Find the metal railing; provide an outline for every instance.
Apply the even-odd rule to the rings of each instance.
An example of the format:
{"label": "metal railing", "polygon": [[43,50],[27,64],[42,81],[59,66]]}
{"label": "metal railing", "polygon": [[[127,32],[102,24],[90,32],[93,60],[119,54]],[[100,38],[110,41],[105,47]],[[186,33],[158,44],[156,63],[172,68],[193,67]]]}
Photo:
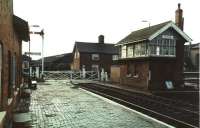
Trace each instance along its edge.
{"label": "metal railing", "polygon": [[183,74],[184,78],[184,82],[185,84],[183,85],[190,87],[192,87],[196,89],[199,89],[199,83],[200,79],[199,76],[200,72],[184,72]]}

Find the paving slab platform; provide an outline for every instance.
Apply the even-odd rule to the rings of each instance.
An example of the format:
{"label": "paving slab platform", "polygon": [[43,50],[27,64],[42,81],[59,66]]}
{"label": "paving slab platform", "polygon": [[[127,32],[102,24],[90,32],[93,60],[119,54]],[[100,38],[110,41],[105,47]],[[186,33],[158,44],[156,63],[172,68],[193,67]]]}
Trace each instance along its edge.
{"label": "paving slab platform", "polygon": [[74,89],[70,87],[70,81],[52,80],[38,85],[38,89],[32,92],[31,97],[31,101],[30,110],[32,122],[29,122],[31,127],[36,128],[167,128],[172,126],[166,124],[134,111],[120,105],[111,101],[81,89]]}

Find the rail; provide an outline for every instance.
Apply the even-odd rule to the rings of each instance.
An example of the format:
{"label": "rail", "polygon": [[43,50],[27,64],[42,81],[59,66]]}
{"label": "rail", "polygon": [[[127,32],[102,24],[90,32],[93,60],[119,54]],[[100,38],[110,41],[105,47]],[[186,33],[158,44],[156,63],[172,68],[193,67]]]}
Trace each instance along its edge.
{"label": "rail", "polygon": [[137,110],[151,116],[160,120],[164,122],[168,123],[177,127],[197,128],[199,124],[198,125],[199,119],[199,114],[198,110],[192,108],[195,108],[186,104],[179,103],[181,104],[175,104],[175,103],[170,101],[170,100],[167,101],[157,97],[148,95],[149,96],[144,96],[144,94],[135,93],[123,90],[110,87],[101,85],[93,84],[85,84],[80,87],[82,88],[92,92],[96,93],[105,97],[113,100],[133,109]]}

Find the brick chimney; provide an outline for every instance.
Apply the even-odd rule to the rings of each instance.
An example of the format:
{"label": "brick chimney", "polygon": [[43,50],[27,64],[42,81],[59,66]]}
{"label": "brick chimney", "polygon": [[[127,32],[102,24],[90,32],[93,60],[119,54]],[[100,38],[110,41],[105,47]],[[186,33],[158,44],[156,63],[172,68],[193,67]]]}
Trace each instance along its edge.
{"label": "brick chimney", "polygon": [[103,35],[99,35],[98,40],[99,45],[100,44],[104,44],[104,36]]}
{"label": "brick chimney", "polygon": [[180,7],[181,5],[179,2],[178,7],[178,8],[175,12],[175,23],[182,31],[184,27],[184,20],[183,15],[183,11]]}

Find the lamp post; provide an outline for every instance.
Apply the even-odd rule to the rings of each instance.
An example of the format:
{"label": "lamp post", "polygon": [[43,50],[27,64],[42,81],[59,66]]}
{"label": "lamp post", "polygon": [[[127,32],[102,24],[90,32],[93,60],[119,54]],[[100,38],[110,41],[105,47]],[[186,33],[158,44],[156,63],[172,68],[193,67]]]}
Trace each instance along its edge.
{"label": "lamp post", "polygon": [[42,77],[43,79],[44,66],[44,29],[42,29],[40,34],[42,38]]}

